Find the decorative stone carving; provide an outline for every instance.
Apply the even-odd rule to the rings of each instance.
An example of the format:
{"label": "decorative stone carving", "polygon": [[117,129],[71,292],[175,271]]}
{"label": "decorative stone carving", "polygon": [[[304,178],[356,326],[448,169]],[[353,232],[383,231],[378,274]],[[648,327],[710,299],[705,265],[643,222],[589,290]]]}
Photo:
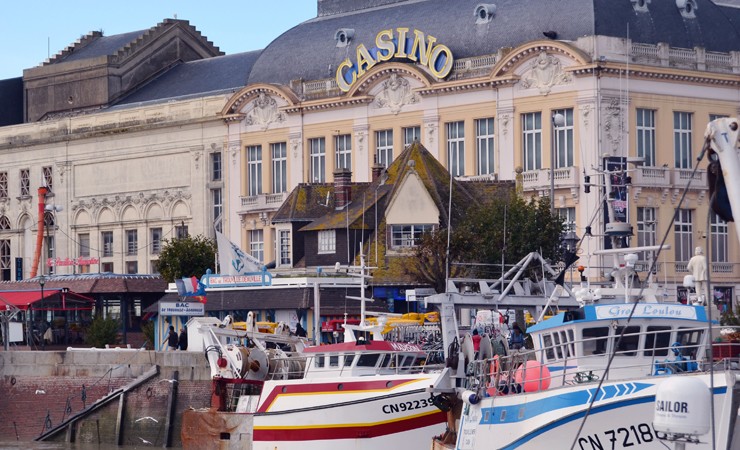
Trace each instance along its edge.
{"label": "decorative stone carving", "polygon": [[280,123],[286,121],[285,114],[279,111],[277,103],[274,98],[262,92],[261,92],[253,102],[253,108],[248,114],[246,118],[246,124],[260,126],[263,131],[268,129],[271,123]]}
{"label": "decorative stone carving", "polygon": [[193,151],[193,157],[195,165],[195,169],[198,170],[199,170],[199,162],[202,155],[203,154],[199,151],[195,151],[194,153]]}
{"label": "decorative stone carving", "polygon": [[290,146],[293,154],[293,158],[296,159],[299,157],[299,151],[301,142],[301,138],[291,138],[290,141]]}
{"label": "decorative stone carving", "polygon": [[232,160],[232,165],[235,166],[238,164],[238,158],[240,150],[240,143],[238,142],[230,142],[228,145],[228,150]]}
{"label": "decorative stone carving", "polygon": [[379,108],[388,107],[393,114],[398,114],[401,110],[403,106],[419,102],[420,98],[418,94],[412,92],[410,84],[405,78],[398,76],[398,74],[392,73],[389,79],[383,82],[383,89],[375,98],[375,103]]}
{"label": "decorative stone carving", "polygon": [[620,100],[617,98],[612,98],[605,108],[604,119],[603,121],[606,140],[611,149],[612,153],[616,153],[619,149],[620,144],[622,140],[621,135],[624,129],[622,122],[622,113],[620,105]]}
{"label": "decorative stone carving", "polygon": [[529,69],[522,77],[520,82],[523,88],[538,88],[541,95],[548,95],[551,91],[552,87],[559,84],[564,84],[572,81],[572,75],[563,71],[562,67],[558,58],[552,55],[549,55],[543,50],[531,64]]}
{"label": "decorative stone carving", "polygon": [[511,118],[510,114],[506,113],[499,115],[499,122],[501,130],[501,131],[505,136],[508,132],[508,126],[510,122]]}
{"label": "decorative stone carving", "polygon": [[355,132],[356,139],[357,143],[357,149],[360,154],[364,151],[365,143],[365,139],[367,135],[367,131],[363,130],[360,130]]}
{"label": "decorative stone carving", "polygon": [[428,136],[428,141],[431,146],[434,142],[437,129],[437,124],[433,122],[429,122],[431,123],[426,123],[426,125]]}
{"label": "decorative stone carving", "polygon": [[589,126],[590,118],[591,113],[594,107],[590,104],[584,104],[579,106],[579,108],[583,125],[583,126],[587,128]]}

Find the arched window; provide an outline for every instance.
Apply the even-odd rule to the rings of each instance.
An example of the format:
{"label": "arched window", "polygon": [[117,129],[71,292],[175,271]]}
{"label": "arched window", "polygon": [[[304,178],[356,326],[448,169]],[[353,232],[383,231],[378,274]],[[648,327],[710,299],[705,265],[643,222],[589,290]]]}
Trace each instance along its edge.
{"label": "arched window", "polygon": [[3,215],[4,216],[0,216],[0,230],[10,230],[11,228],[10,222],[8,218],[7,217]]}

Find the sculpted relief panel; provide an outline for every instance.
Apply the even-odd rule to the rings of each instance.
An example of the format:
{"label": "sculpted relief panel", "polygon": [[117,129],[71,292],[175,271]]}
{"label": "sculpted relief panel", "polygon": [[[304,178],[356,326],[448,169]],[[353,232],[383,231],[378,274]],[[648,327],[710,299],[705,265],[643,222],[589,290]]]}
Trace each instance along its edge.
{"label": "sculpted relief panel", "polygon": [[402,109],[406,105],[417,103],[420,101],[420,96],[412,91],[412,87],[408,80],[393,72],[388,79],[381,84],[382,88],[375,96],[375,105],[379,108],[389,108],[393,114],[398,114]]}
{"label": "sculpted relief panel", "polygon": [[252,109],[247,113],[246,124],[260,127],[263,131],[268,129],[271,124],[276,123],[283,123],[286,119],[285,114],[279,111],[277,101],[271,96],[264,92],[260,92],[257,98],[251,103]]}
{"label": "sculpted relief panel", "polygon": [[548,95],[554,86],[572,82],[573,78],[571,74],[564,71],[560,61],[556,56],[549,54],[542,50],[537,57],[529,63],[528,68],[521,76],[520,84],[523,89],[537,88],[542,95]]}

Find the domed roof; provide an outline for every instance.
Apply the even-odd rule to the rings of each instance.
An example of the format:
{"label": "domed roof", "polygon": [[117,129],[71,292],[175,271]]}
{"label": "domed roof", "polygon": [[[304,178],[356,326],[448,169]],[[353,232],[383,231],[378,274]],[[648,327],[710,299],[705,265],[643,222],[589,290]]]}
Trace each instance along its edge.
{"label": "domed roof", "polygon": [[[413,30],[419,30],[449,48],[456,59],[496,53],[500,48],[515,47],[524,43],[549,37],[561,40],[575,40],[583,36],[601,35],[628,38],[635,42],[651,44],[662,42],[677,48],[703,47],[708,51],[728,52],[740,48],[740,8],[719,6],[709,0],[686,0],[694,5],[689,15],[678,8],[675,1],[665,0],[490,0],[486,4],[478,0],[410,0],[378,6],[375,0],[353,0],[353,7],[306,21],[285,32],[266,47],[254,65],[248,80],[249,84],[262,82],[288,84],[292,79],[317,80],[334,77],[338,66],[346,59],[355,62],[357,45],[362,44],[368,49],[375,47],[376,35],[382,30],[408,27],[413,38]],[[337,45],[336,35],[339,29],[350,30],[351,38],[347,46]],[[495,4],[495,13],[485,19],[475,14],[479,5],[490,10]]]}

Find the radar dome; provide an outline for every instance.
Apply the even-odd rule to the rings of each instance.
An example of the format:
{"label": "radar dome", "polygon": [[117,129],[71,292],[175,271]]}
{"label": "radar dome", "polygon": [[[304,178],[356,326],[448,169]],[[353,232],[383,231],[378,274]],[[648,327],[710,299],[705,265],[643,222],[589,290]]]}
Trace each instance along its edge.
{"label": "radar dome", "polygon": [[654,427],[656,431],[672,434],[693,435],[698,436],[706,434],[710,431],[710,392],[708,386],[698,378],[692,377],[671,377],[662,382],[657,389],[654,416]]}

